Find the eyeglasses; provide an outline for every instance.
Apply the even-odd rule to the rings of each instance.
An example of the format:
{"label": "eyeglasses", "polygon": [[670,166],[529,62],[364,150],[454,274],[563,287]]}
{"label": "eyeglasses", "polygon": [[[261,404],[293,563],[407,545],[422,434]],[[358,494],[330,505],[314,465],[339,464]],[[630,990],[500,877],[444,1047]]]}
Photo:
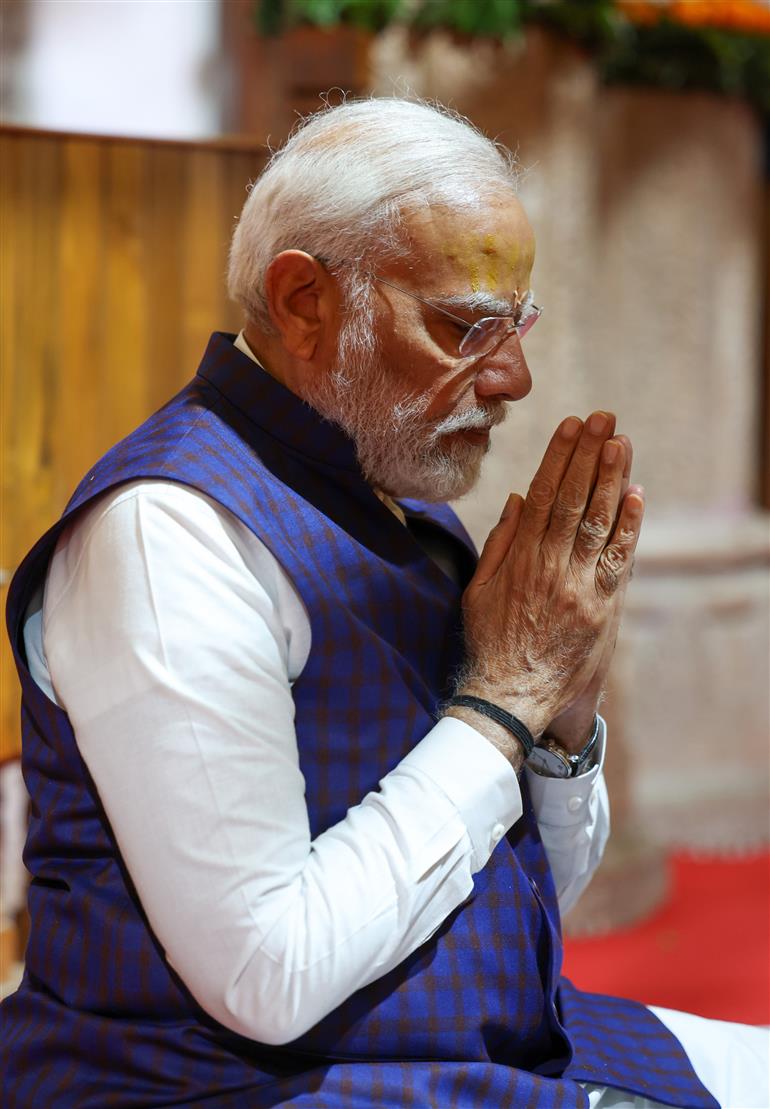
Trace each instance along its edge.
{"label": "eyeglasses", "polygon": [[494,316],[486,317],[472,324],[430,301],[407,290],[376,274],[372,273],[374,279],[432,308],[458,323],[465,329],[465,333],[458,346],[458,353],[463,357],[479,357],[487,353],[503,342],[514,333],[522,340],[542,314],[543,308],[533,304],[525,304],[519,308],[520,316]]}

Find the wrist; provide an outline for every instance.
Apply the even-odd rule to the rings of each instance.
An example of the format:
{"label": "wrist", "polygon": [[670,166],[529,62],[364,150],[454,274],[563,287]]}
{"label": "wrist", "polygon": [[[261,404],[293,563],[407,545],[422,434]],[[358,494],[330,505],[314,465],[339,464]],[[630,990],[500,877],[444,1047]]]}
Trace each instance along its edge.
{"label": "wrist", "polygon": [[498,706],[521,721],[528,729],[535,741],[542,735],[547,724],[552,718],[552,707],[539,703],[534,696],[510,692],[510,684],[504,687],[496,682],[470,675],[455,690],[456,696],[470,696],[480,698]]}
{"label": "wrist", "polygon": [[525,759],[523,747],[519,740],[500,724],[472,709],[467,707],[450,705],[443,709],[441,715],[448,716],[461,720],[480,734],[505,757],[514,770],[518,773],[523,769]]}
{"label": "wrist", "polygon": [[600,697],[595,697],[582,704],[576,704],[548,724],[545,728],[543,734],[544,739],[554,740],[570,754],[578,754],[589,740],[593,731],[600,701]]}
{"label": "wrist", "polygon": [[590,735],[581,749],[575,752],[569,752],[560,744],[546,735],[535,748],[526,764],[537,773],[550,777],[563,778],[572,778],[584,773],[593,766],[601,726],[599,716],[595,715]]}

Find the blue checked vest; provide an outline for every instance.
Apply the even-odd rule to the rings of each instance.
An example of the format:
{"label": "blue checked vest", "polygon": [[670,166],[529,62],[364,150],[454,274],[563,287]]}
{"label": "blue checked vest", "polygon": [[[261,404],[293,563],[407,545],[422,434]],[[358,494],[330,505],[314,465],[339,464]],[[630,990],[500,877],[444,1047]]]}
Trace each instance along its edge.
{"label": "blue checked vest", "polygon": [[[313,836],[338,821],[426,734],[460,657],[459,590],[427,557],[413,537],[374,496],[359,472],[352,443],[234,348],[231,335],[213,335],[196,378],[174,399],[102,459],[79,485],[63,517],[34,547],[15,575],[8,603],[9,629],[23,689],[23,768],[33,807],[24,860],[32,875],[29,897],[31,932],[22,987],[3,1003],[5,1104],[10,1109],[41,1106],[95,1109],[183,1105],[357,1109],[498,1106],[576,1109],[589,1103],[577,1080],[616,1086],[677,1106],[715,1109],[675,1038],[640,1004],[580,992],[560,976],[562,949],[556,894],[523,778],[524,813],[475,879],[473,893],[420,948],[389,974],[356,993],[293,1044],[272,1048],[233,1034],[203,1012],[168,963],[144,915],[65,713],[38,689],[26,668],[22,633],[24,614],[63,528],[91,499],[122,482],[147,477],[178,481],[199,489],[229,510],[269,547],[295,583],[310,616],[313,649],[295,688],[296,727]],[[472,570],[467,536],[449,508],[403,502],[416,527],[442,530]]]}

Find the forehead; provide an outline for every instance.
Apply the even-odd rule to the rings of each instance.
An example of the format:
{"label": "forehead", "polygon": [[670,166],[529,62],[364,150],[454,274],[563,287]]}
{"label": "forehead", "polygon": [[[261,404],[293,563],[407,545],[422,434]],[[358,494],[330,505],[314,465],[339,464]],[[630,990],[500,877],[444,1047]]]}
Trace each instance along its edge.
{"label": "forehead", "polygon": [[514,292],[524,293],[529,287],[535,252],[534,234],[523,208],[512,193],[480,204],[463,208],[427,207],[409,215],[405,221],[412,249],[406,266],[426,293],[470,293],[485,292],[500,296],[509,296]]}

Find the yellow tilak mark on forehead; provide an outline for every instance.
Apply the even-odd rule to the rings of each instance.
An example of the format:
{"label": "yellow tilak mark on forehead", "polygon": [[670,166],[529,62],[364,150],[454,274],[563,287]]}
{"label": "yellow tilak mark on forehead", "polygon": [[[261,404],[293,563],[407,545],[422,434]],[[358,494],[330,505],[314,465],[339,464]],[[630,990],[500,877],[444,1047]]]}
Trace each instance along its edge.
{"label": "yellow tilak mark on forehead", "polygon": [[481,240],[444,243],[442,253],[451,261],[457,261],[466,273],[471,291],[475,293],[483,289],[493,293],[509,289],[516,272],[530,252],[523,250],[520,244],[516,243],[501,255],[493,234],[486,234]]}
{"label": "yellow tilak mark on forehead", "polygon": [[485,258],[485,275],[488,289],[492,291],[497,291],[498,285],[498,269],[499,257],[494,242],[493,236],[489,234],[485,236],[483,243],[483,254]]}

